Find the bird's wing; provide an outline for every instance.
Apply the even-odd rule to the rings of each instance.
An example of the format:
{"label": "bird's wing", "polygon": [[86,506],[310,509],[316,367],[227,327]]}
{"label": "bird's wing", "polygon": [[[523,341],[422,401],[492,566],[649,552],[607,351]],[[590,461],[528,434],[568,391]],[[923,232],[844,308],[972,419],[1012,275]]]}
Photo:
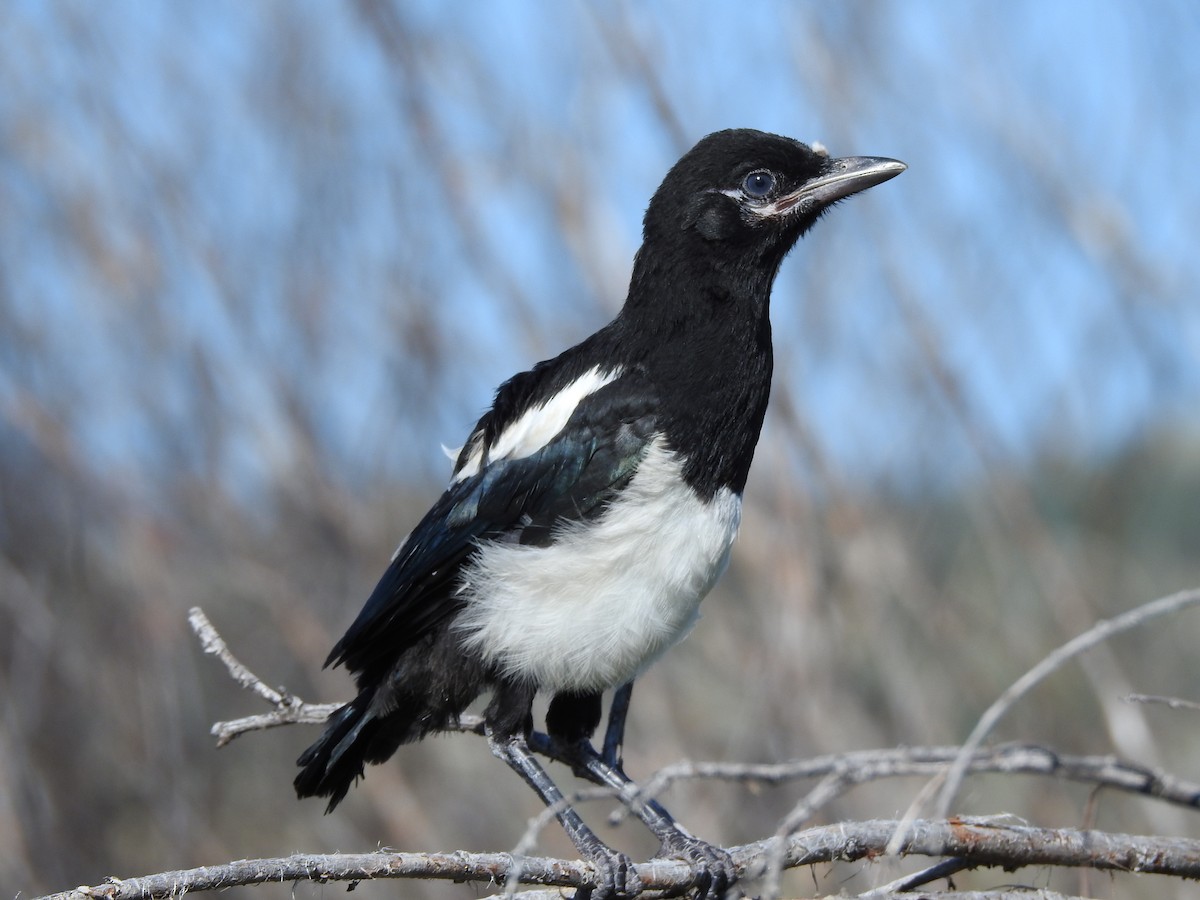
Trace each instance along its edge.
{"label": "bird's wing", "polygon": [[461,465],[455,480],[402,545],[354,623],[332,651],[326,664],[345,664],[351,672],[378,674],[405,649],[461,608],[463,601],[456,595],[457,575],[480,541],[498,540],[545,546],[553,541],[556,523],[597,517],[633,476],[656,432],[653,393],[631,376],[625,376],[581,398],[564,425],[539,448],[524,455],[485,458],[476,471],[464,475]]}

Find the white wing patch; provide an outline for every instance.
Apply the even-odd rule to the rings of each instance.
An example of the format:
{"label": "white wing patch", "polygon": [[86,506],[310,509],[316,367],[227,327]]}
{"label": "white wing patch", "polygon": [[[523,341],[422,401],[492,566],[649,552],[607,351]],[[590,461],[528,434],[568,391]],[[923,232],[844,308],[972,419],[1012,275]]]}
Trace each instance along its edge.
{"label": "white wing patch", "polygon": [[[517,459],[529,456],[546,446],[565,426],[580,403],[587,397],[619,377],[620,367],[605,372],[598,367],[588,371],[542,403],[532,407],[512,422],[498,436],[489,449],[488,460]],[[482,447],[477,447],[453,477],[452,482],[459,482],[478,473],[482,463]]]}
{"label": "white wing patch", "polygon": [[465,645],[508,676],[530,679],[543,689],[588,691],[608,689],[631,679],[689,631],[698,616],[698,606],[726,566],[740,519],[740,496],[724,488],[710,501],[703,500],[681,479],[682,459],[659,438],[654,441],[630,484],[599,518],[585,523],[564,523],[553,544],[543,547],[486,541],[463,573],[462,593],[468,602],[456,622]]}

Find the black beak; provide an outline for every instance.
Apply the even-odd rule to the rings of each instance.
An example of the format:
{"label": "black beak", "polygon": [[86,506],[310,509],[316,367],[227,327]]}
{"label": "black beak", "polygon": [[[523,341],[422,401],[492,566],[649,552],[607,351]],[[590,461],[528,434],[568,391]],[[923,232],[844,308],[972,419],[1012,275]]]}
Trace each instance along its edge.
{"label": "black beak", "polygon": [[791,193],[780,197],[773,204],[775,213],[785,213],[797,207],[802,211],[818,211],[837,201],[887,181],[904,171],[908,166],[895,159],[872,157],[847,157],[829,160],[819,175]]}

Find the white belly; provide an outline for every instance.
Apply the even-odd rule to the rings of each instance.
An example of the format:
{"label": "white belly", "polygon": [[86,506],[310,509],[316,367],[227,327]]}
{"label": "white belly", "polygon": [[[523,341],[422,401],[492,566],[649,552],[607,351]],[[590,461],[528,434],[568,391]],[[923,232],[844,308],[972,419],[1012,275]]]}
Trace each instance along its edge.
{"label": "white belly", "polygon": [[464,644],[509,677],[523,677],[548,690],[599,691],[627,682],[686,634],[697,618],[699,604],[725,568],[740,519],[740,496],[724,488],[707,504],[681,481],[678,457],[655,442],[621,497],[599,519],[586,523],[567,523],[549,548],[497,543],[484,544],[464,575],[463,594],[468,601],[455,626],[463,630]]}

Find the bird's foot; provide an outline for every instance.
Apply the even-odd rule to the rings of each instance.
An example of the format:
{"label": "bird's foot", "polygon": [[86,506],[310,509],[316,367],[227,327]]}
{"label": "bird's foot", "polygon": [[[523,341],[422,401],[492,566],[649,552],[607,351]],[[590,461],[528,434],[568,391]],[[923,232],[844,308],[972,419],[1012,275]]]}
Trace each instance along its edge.
{"label": "bird's foot", "polygon": [[722,900],[739,879],[739,872],[731,854],[723,848],[704,841],[682,831],[678,831],[663,840],[660,858],[681,858],[695,865],[700,873],[695,886],[695,896],[701,900]]}
{"label": "bird's foot", "polygon": [[575,892],[575,900],[618,900],[635,897],[643,891],[644,887],[637,875],[633,862],[629,856],[597,842],[598,846],[586,848],[585,855],[596,871],[594,886],[582,887]]}

